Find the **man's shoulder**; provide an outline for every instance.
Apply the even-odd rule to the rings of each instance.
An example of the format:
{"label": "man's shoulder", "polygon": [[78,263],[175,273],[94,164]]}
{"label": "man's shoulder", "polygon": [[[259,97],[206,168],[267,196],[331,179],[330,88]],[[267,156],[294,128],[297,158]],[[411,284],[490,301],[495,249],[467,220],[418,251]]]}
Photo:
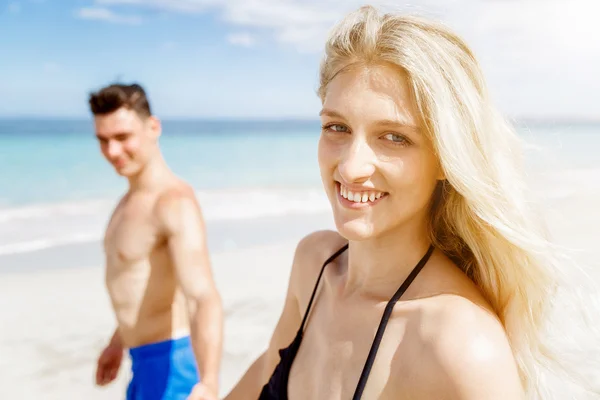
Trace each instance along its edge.
{"label": "man's shoulder", "polygon": [[198,203],[195,190],[189,183],[182,179],[176,176],[167,184],[166,184],[158,191],[156,199],[156,207],[161,208],[177,207],[182,204],[191,203]]}
{"label": "man's shoulder", "polygon": [[168,230],[172,230],[187,222],[194,221],[203,222],[201,209],[194,190],[190,185],[183,181],[177,181],[162,190],[158,195],[156,200],[154,212],[162,226]]}

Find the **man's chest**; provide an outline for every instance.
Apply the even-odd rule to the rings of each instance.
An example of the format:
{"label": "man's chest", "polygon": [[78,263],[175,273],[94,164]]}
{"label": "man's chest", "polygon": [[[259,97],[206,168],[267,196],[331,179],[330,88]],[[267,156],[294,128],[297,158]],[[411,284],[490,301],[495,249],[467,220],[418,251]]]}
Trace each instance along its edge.
{"label": "man's chest", "polygon": [[107,227],[105,235],[104,244],[106,254],[109,264],[126,264],[138,262],[149,258],[153,252],[160,246],[162,239],[161,237],[160,226],[150,207],[144,204],[137,204],[127,204],[116,210]]}

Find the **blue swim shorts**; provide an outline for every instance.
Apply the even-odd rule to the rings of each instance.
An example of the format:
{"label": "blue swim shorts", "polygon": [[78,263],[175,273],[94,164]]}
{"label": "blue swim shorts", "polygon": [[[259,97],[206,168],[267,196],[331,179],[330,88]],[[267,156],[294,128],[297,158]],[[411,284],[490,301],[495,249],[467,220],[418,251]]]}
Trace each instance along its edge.
{"label": "blue swim shorts", "polygon": [[132,363],[132,377],[127,390],[126,400],[185,400],[190,393],[195,384],[199,382],[199,374],[189,335],[181,338],[154,343],[129,349]]}

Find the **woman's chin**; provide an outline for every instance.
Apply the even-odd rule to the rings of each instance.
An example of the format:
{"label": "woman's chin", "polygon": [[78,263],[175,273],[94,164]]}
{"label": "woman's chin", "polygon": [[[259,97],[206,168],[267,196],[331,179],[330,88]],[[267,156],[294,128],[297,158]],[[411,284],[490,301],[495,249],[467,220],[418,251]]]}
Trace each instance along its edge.
{"label": "woman's chin", "polygon": [[374,227],[371,222],[358,219],[354,219],[350,220],[337,218],[335,220],[336,227],[339,234],[348,240],[359,241],[369,239],[374,236]]}

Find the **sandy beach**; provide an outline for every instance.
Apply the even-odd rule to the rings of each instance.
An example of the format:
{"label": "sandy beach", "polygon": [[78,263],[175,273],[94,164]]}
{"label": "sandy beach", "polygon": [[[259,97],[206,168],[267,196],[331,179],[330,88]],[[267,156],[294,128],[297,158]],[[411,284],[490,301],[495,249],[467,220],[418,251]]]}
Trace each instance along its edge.
{"label": "sandy beach", "polygon": [[[94,363],[114,327],[114,320],[103,284],[103,270],[98,266],[25,273],[7,273],[2,276],[0,287],[2,302],[2,332],[0,336],[0,371],[0,399],[76,399],[122,399],[129,375],[129,360],[123,364],[118,381],[105,388],[93,387]],[[223,368],[223,389],[229,387],[243,370],[264,347],[279,312],[294,246],[293,242],[226,252],[214,256],[215,275],[225,303],[226,319],[226,341]]]}
{"label": "sandy beach", "polygon": [[[93,381],[96,358],[108,339],[115,325],[103,279],[99,243],[93,243],[27,254],[17,257],[2,257],[0,263],[0,324],[3,328],[0,333],[0,399],[122,399],[129,378],[130,364],[126,357],[116,381],[104,389],[94,386]],[[226,393],[253,360],[266,346],[281,309],[296,242],[308,231],[332,227],[330,216],[322,214],[309,216],[291,216],[287,218],[268,218],[207,226],[209,231],[219,236],[219,243],[228,243],[229,250],[214,251],[211,256],[216,282],[223,298],[226,317],[224,355],[222,367],[222,393]],[[77,255],[95,264],[76,265]],[[214,238],[212,247],[219,247]],[[33,262],[37,262],[37,267],[28,265]]]}
{"label": "sandy beach", "polygon": [[[84,245],[31,253],[18,257],[4,257],[0,259],[0,325],[0,399],[122,399],[129,376],[129,360],[124,362],[117,381],[106,388],[97,388],[92,384],[96,358],[114,328],[114,321],[103,283],[103,273],[99,242]],[[216,236],[231,235],[229,239],[220,238],[219,243],[230,243],[219,248],[214,244],[211,256],[216,280],[223,297],[226,315],[224,355],[222,367],[222,394],[226,393],[254,359],[265,347],[281,309],[296,241],[311,230],[331,228],[332,222],[328,213],[230,221],[225,225],[208,225],[213,244]],[[546,205],[552,212],[549,217],[550,224],[560,243],[579,250],[576,258],[585,264],[596,281],[600,283],[600,270],[593,267],[600,238],[600,214],[596,211],[600,200],[600,174],[595,170],[586,170],[539,179],[535,182],[541,191],[548,194]],[[594,377],[599,371],[589,371]]]}

